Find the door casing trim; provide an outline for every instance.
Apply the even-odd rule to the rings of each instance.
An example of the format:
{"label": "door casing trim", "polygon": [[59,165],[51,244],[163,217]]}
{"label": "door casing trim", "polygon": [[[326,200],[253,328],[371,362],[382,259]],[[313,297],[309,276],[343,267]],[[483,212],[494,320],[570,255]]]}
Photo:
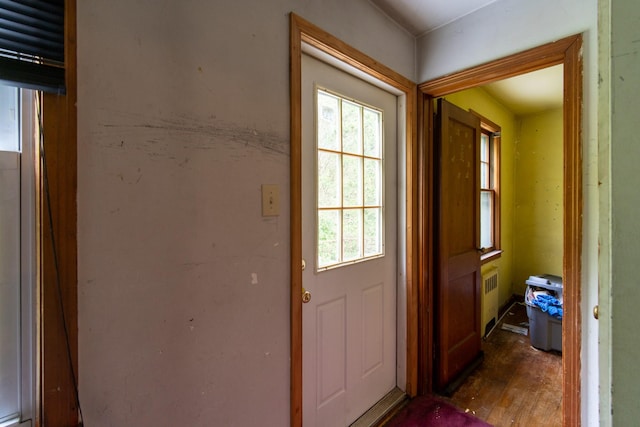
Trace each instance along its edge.
{"label": "door casing trim", "polygon": [[304,43],[400,91],[406,98],[405,124],[406,134],[405,147],[406,153],[406,247],[407,351],[407,382],[405,391],[410,397],[417,393],[418,374],[417,367],[418,353],[417,340],[418,312],[417,284],[418,272],[418,216],[417,193],[418,174],[416,124],[416,86],[413,82],[295,14],[291,12],[290,17],[290,198],[290,342],[290,426],[302,426],[302,303],[301,299],[302,279],[302,168],[301,164],[302,120],[301,56]]}
{"label": "door casing trim", "polygon": [[[562,417],[564,426],[580,426],[581,420],[581,308],[581,271],[583,194],[582,173],[582,100],[583,80],[582,35],[578,34],[443,77],[420,84],[418,110],[419,146],[426,149],[419,153],[420,169],[426,169],[428,178],[432,176],[433,168],[433,100],[445,95],[555,65],[564,64],[563,139],[564,168],[563,175],[564,188],[563,193],[564,204],[563,217],[563,277],[564,311],[562,331],[563,365],[563,402]],[[419,382],[420,393],[431,390],[433,321],[432,310],[427,310],[428,315],[420,318],[420,329]],[[424,200],[422,222],[428,231],[432,227],[433,185],[429,179],[420,190],[420,200]],[[422,307],[426,309],[433,306],[433,290],[434,278],[430,267],[425,274],[424,288],[418,289]],[[427,233],[425,243],[432,248],[431,233]]]}
{"label": "door casing trim", "polygon": [[[50,203],[45,203],[45,185],[42,175],[37,177],[36,188],[37,217],[36,228],[38,253],[36,262],[38,303],[36,397],[37,414],[34,423],[35,427],[41,426],[76,425],[81,421],[79,403],[75,392],[79,377],[78,362],[78,295],[77,262],[77,57],[76,0],[65,0],[65,42],[65,96],[45,92],[42,97],[42,127],[44,135],[42,144],[46,153],[48,184]],[[66,322],[66,334],[62,321],[63,317]],[[55,255],[52,248],[55,240]],[[64,306],[64,318],[61,314]]]}

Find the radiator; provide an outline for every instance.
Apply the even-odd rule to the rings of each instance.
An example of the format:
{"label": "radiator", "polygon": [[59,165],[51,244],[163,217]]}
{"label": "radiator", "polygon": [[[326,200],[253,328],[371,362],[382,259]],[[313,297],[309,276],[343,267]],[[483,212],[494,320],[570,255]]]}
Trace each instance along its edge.
{"label": "radiator", "polygon": [[482,319],[481,328],[483,336],[486,336],[496,324],[498,320],[498,306],[499,302],[498,295],[498,267],[493,267],[482,273]]}

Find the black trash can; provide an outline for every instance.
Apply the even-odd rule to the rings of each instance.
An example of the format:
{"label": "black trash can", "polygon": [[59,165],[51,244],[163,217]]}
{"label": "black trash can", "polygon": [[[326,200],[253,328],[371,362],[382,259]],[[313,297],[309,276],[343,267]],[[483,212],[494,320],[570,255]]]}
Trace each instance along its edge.
{"label": "black trash can", "polygon": [[529,318],[529,332],[531,344],[534,347],[545,351],[552,350],[562,351],[562,319],[545,312],[537,305],[533,302],[537,295],[544,294],[552,296],[559,301],[561,309],[563,299],[562,292],[563,286],[561,277],[548,274],[531,276],[526,280],[527,288],[525,294],[525,300],[528,318]]}

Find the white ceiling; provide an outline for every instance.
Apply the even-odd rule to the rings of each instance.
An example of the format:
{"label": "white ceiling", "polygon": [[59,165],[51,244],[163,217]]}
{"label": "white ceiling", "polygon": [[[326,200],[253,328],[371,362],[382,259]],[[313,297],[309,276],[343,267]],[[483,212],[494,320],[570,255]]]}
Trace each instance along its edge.
{"label": "white ceiling", "polygon": [[369,0],[416,37],[426,33],[484,7],[496,1],[497,0]]}
{"label": "white ceiling", "polygon": [[[563,96],[562,89],[563,85],[562,66],[560,65],[491,84],[484,87],[490,94],[517,115],[531,114],[550,109],[562,107]],[[465,16],[498,0],[369,0],[401,26],[413,35],[418,37]]]}
{"label": "white ceiling", "polygon": [[563,102],[563,65],[558,65],[508,79],[483,86],[486,91],[510,110],[516,115],[524,115],[533,114],[552,109],[562,108]]}

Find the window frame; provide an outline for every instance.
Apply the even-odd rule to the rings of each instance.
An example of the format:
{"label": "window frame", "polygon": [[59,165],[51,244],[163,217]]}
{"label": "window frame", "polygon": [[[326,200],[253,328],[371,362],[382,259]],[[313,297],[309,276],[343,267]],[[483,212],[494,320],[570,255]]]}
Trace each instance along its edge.
{"label": "window frame", "polygon": [[[329,89],[317,84],[314,89],[315,155],[315,213],[316,217],[315,242],[316,257],[315,262],[315,269],[317,273],[380,258],[385,256],[385,193],[384,189],[385,177],[385,163],[384,112],[377,107]],[[361,234],[361,255],[356,258],[344,259],[344,244],[341,244],[338,262],[320,265],[320,238],[319,234],[320,212],[325,211],[340,211],[340,239],[344,241],[344,212],[355,210],[362,211]],[[319,171],[319,156],[320,152],[338,154],[340,158],[340,206],[326,207],[321,207],[319,203],[320,196]],[[337,98],[339,103],[339,112],[340,118],[339,133],[340,147],[337,149],[321,148],[318,140],[319,124],[318,98],[320,93]],[[357,105],[361,111],[361,123],[362,129],[361,136],[362,152],[358,154],[350,151],[345,151],[342,142],[342,102]],[[363,162],[362,169],[362,199],[360,204],[345,206],[343,193],[344,185],[342,177],[344,170],[344,157],[357,157]],[[364,123],[362,114],[365,109],[378,113],[380,118],[380,127],[379,132],[380,144],[378,157],[366,154],[364,150]],[[365,171],[364,162],[368,159],[378,161],[379,165],[378,183],[380,186],[379,205],[366,204],[365,187]],[[366,255],[365,230],[364,216],[367,209],[379,209],[379,215],[378,219],[379,227],[378,231],[380,252],[374,254]]]}
{"label": "window frame", "polygon": [[[16,390],[8,390],[5,383],[2,388],[3,392],[9,392],[16,400],[15,412],[0,414],[0,425],[30,425],[36,417],[36,383],[37,369],[36,365],[37,333],[36,327],[37,319],[37,263],[36,224],[37,208],[36,203],[37,149],[38,135],[35,114],[35,91],[15,86],[10,81],[1,85],[15,94],[15,102],[12,106],[15,113],[15,133],[13,137],[15,145],[2,147],[3,156],[15,158],[18,165],[16,170],[17,182],[8,186],[16,192],[18,196],[13,207],[17,208],[18,214],[16,219],[18,223],[16,233],[18,250],[14,254],[16,263],[15,272],[18,280],[13,284],[18,300],[13,313],[16,326],[9,322],[5,325],[0,325],[0,329],[8,328],[12,334],[2,335],[8,348],[14,352],[17,368],[13,366],[8,369],[15,368]],[[6,371],[6,365],[1,371]]]}
{"label": "window frame", "polygon": [[489,158],[490,181],[493,187],[489,189],[484,189],[481,184],[479,191],[492,191],[493,195],[492,214],[493,246],[489,248],[481,248],[481,262],[484,263],[491,261],[500,257],[502,252],[501,239],[501,211],[500,207],[501,173],[501,127],[486,117],[471,109],[469,112],[479,118],[481,123],[481,133],[489,136],[490,149]]}
{"label": "window frame", "polygon": [[20,137],[21,149],[21,257],[21,282],[22,310],[21,314],[22,332],[21,360],[23,364],[21,368],[22,399],[21,418],[22,423],[30,419],[33,423],[37,418],[37,410],[38,332],[37,328],[38,316],[37,310],[38,300],[38,276],[39,272],[37,256],[39,249],[37,234],[37,223],[39,206],[36,199],[36,180],[40,175],[39,160],[39,131],[37,127],[36,102],[36,90],[20,89],[21,133]]}

